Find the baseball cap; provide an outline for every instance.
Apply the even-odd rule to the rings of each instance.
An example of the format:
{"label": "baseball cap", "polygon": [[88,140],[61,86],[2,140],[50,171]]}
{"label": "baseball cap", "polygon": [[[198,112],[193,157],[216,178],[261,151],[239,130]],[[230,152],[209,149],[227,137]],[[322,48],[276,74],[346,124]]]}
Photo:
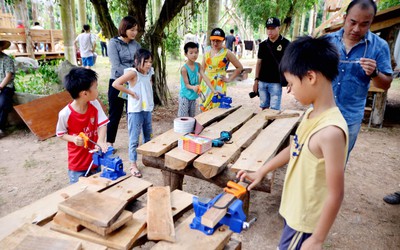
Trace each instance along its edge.
{"label": "baseball cap", "polygon": [[10,47],[11,43],[8,41],[4,40],[0,40],[0,50],[4,50]]}
{"label": "baseball cap", "polygon": [[266,26],[267,28],[269,27],[273,27],[273,28],[281,26],[280,25],[280,20],[278,18],[274,17],[269,17],[271,18],[268,18],[266,22]]}
{"label": "baseball cap", "polygon": [[211,31],[210,40],[218,40],[223,41],[225,38],[225,34],[223,30],[219,28],[215,28]]}

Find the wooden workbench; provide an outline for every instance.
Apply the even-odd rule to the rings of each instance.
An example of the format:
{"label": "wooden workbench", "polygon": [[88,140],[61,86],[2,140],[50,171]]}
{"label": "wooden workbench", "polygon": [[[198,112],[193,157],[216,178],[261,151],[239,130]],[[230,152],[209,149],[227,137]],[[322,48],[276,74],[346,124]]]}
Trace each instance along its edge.
{"label": "wooden workbench", "polygon": [[[44,237],[51,240],[54,245],[67,241],[74,244],[81,244],[82,249],[130,249],[148,242],[146,235],[147,210],[145,203],[135,200],[139,197],[145,195],[152,183],[145,180],[129,176],[122,177],[113,182],[95,175],[85,179],[51,194],[39,200],[0,219],[0,249],[13,249],[28,238],[42,239]],[[102,236],[85,228],[78,232],[67,228],[58,226],[53,219],[58,210],[58,203],[84,190],[97,191],[128,202],[129,210],[133,212],[132,220],[107,236]],[[230,239],[233,232],[224,226],[210,237],[199,231],[190,229],[187,225],[191,223],[193,211],[191,210],[193,195],[176,189],[171,194],[171,211],[174,222],[186,212],[188,217],[175,226],[176,239],[174,243],[161,241],[145,245],[158,249],[189,249],[196,245],[195,249],[240,249],[241,243]]]}
{"label": "wooden workbench", "polygon": [[[145,166],[161,169],[164,177],[164,184],[171,186],[171,190],[178,189],[182,190],[183,178],[187,175],[208,181],[224,188],[228,181],[235,179],[236,172],[242,169],[250,171],[255,171],[278,152],[286,143],[290,135],[302,117],[304,111],[286,111],[280,112],[273,110],[265,110],[255,114],[249,109],[238,106],[228,109],[222,109],[218,108],[202,113],[195,117],[198,123],[205,127],[200,135],[214,139],[219,137],[221,131],[228,131],[232,133],[232,139],[230,144],[225,144],[220,148],[213,148],[201,155],[194,154],[177,148],[177,141],[184,134],[175,132],[171,129],[139,147],[138,152],[143,155],[142,159]],[[270,193],[274,174],[272,173],[253,189]],[[293,114],[298,115],[293,118]]]}

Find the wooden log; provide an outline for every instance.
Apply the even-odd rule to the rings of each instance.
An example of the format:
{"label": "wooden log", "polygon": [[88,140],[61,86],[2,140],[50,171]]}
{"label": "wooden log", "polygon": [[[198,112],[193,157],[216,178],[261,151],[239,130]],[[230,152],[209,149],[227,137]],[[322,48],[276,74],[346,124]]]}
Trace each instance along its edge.
{"label": "wooden log", "polygon": [[[60,211],[54,216],[53,221],[53,222],[60,226],[76,232],[78,232],[84,229],[84,227],[80,224],[78,220],[75,220],[75,218],[66,214],[66,213]],[[73,219],[70,218],[72,217]]]}
{"label": "wooden log", "polygon": [[373,112],[371,113],[372,117],[372,121],[371,122],[373,126],[382,126],[384,118],[384,112],[385,114],[387,95],[387,91],[383,91],[385,92],[379,92],[375,93],[375,99],[374,103]]}
{"label": "wooden log", "polygon": [[[205,178],[197,169],[190,167],[183,170],[172,170],[164,166],[164,159],[161,157],[157,157],[143,156],[142,159],[144,165],[150,167],[156,168],[182,176],[182,178],[186,175],[190,176],[207,181],[216,185],[220,187],[225,187],[228,181],[234,180],[237,174],[229,170],[231,169],[226,169],[216,176],[212,178]],[[268,175],[264,180],[251,190],[255,190],[270,193],[271,191],[271,187],[273,180],[272,175]]]}
{"label": "wooden log", "polygon": [[148,239],[153,240],[164,240],[172,242],[176,241],[175,240],[175,232],[173,220],[172,215],[171,202],[170,189],[169,185],[164,187],[152,187],[148,189],[147,202],[147,229]]}
{"label": "wooden log", "polygon": [[[158,157],[164,154],[164,153],[177,146],[177,142],[179,138],[184,133],[178,133],[171,129],[148,142],[142,145],[137,148],[137,152],[144,155]],[[198,123],[205,127],[211,124],[216,121],[220,120],[236,110],[242,106],[236,106],[238,107],[233,107],[229,109],[216,108],[209,111],[200,114],[195,117]]]}
{"label": "wooden log", "polygon": [[78,250],[82,249],[82,246],[80,241],[74,240],[70,240],[41,236],[36,236],[28,235],[16,246],[15,250],[31,250],[33,246],[35,250],[45,250],[49,249],[66,250]]}
{"label": "wooden log", "polygon": [[161,170],[163,178],[164,186],[170,186],[172,192],[173,191],[177,189],[182,190],[184,176],[165,170]]}

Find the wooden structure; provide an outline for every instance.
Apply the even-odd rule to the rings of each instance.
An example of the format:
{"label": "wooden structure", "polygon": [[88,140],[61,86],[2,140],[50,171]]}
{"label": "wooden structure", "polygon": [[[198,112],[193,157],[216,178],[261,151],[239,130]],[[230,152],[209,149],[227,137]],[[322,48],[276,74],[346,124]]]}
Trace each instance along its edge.
{"label": "wooden structure", "polygon": [[[375,33],[380,33],[380,37],[387,41],[391,52],[391,59],[394,55],[394,48],[396,40],[396,36],[400,35],[400,5],[396,6],[392,7],[378,12],[375,17],[371,26],[370,30]],[[370,111],[373,110],[371,118],[369,121],[369,126],[375,126],[381,127],[383,123],[386,106],[387,96],[387,91],[381,90],[377,91],[377,88],[371,86],[369,91],[369,95],[372,95],[374,99],[373,106],[370,110],[366,107],[366,111]],[[324,29],[324,33],[330,33],[339,30],[343,26],[343,22]],[[394,62],[392,60],[392,68],[395,68]]]}
{"label": "wooden structure", "polygon": [[[27,36],[24,28],[0,28],[0,39],[9,41],[16,46],[16,50],[9,53],[15,57],[19,57],[22,56],[33,57],[37,59],[49,59],[64,58],[64,52],[56,49],[56,45],[62,43],[63,39],[62,30],[51,30],[29,29],[29,35],[31,38],[32,44],[27,44]],[[33,55],[28,54],[26,51],[26,46],[30,46],[34,47],[42,43],[44,47],[44,51],[35,51]]]}
{"label": "wooden structure", "polygon": [[15,20],[14,16],[10,13],[3,13],[1,9],[0,10],[0,27],[7,28],[11,28],[15,26]]}
{"label": "wooden structure", "polygon": [[[81,178],[79,182],[68,186],[41,199],[0,219],[0,245],[2,249],[14,249],[27,241],[33,246],[44,241],[50,249],[63,249],[54,247],[53,243],[79,245],[84,249],[130,249],[135,246],[139,246],[147,242],[147,208],[145,203],[135,200],[146,193],[147,189],[152,186],[150,182],[130,176],[126,176],[113,181],[95,175],[87,178]],[[130,220],[126,224],[107,235],[103,236],[68,220],[63,222],[71,224],[69,228],[59,225],[55,221],[58,205],[77,194],[81,194],[82,190],[88,190],[126,201],[131,207],[132,212]],[[160,241],[154,245],[154,249],[198,249],[223,249],[226,244],[234,249],[240,249],[241,243],[230,239],[233,232],[224,226],[213,234],[209,236],[197,230],[193,230],[189,227],[194,215],[190,215],[178,225],[174,226],[176,237],[175,242]],[[185,213],[191,210],[193,195],[176,189],[170,195],[171,212],[174,222]]]}
{"label": "wooden structure", "polygon": [[[172,190],[177,189],[182,189],[183,177],[187,175],[208,181],[221,187],[225,187],[228,181],[235,179],[236,172],[242,169],[250,171],[255,171],[278,152],[285,144],[290,134],[296,127],[302,116],[303,111],[286,111],[282,113],[296,113],[296,117],[278,119],[280,116],[275,116],[276,120],[268,118],[274,115],[280,115],[278,111],[268,109],[254,115],[251,110],[239,107],[224,109],[218,108],[202,113],[195,117],[198,123],[205,127],[199,135],[214,139],[219,137],[221,131],[228,131],[232,133],[232,140],[220,148],[212,148],[201,155],[194,154],[177,148],[177,141],[184,134],[175,132],[171,129],[139,147],[138,152],[143,155],[142,159],[145,166],[161,169],[164,177],[164,184],[170,186]],[[273,173],[266,177],[261,184],[256,186],[255,190],[270,192],[273,179]]]}

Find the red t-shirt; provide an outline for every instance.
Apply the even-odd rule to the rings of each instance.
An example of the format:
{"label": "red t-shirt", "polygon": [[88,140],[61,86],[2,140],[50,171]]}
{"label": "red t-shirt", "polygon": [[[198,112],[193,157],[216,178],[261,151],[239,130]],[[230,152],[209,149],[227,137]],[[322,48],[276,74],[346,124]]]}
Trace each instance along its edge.
{"label": "red t-shirt", "polygon": [[[109,121],[102,108],[99,102],[97,100],[88,102],[88,107],[85,114],[81,114],[75,111],[70,104],[69,104],[59,112],[59,117],[56,130],[56,135],[59,137],[65,134],[73,135],[77,135],[81,132],[83,132],[93,141],[97,142],[98,138],[98,128],[107,124]],[[89,142],[88,144],[88,148],[77,146],[72,142],[68,142],[68,168],[73,171],[86,171],[88,168],[92,160],[92,154],[88,151],[94,148],[94,144]],[[98,166],[93,166],[92,169],[94,169]]]}

